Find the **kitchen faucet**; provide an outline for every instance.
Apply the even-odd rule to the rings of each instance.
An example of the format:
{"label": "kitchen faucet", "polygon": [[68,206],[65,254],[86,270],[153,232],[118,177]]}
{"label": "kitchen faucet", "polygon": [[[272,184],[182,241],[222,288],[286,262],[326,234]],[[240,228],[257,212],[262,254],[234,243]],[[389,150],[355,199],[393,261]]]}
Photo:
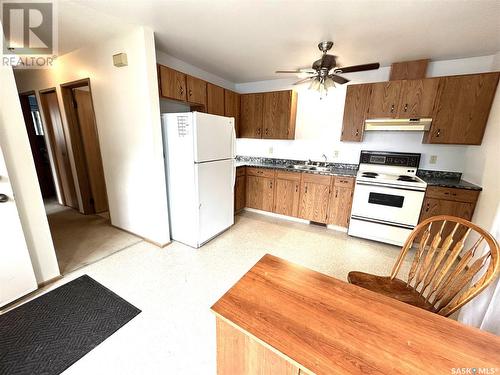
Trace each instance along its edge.
{"label": "kitchen faucet", "polygon": [[322,156],[324,159],[325,163],[327,163],[327,158],[326,154],[323,153]]}

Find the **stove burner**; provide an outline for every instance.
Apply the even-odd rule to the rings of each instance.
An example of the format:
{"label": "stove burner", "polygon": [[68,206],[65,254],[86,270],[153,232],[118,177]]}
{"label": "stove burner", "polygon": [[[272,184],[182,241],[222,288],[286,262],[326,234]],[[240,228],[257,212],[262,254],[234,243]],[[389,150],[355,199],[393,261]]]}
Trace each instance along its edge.
{"label": "stove burner", "polygon": [[372,172],[363,172],[362,176],[365,177],[376,178],[374,177],[378,176],[378,173]]}
{"label": "stove burner", "polygon": [[412,176],[400,175],[397,180],[401,181],[412,182],[418,182],[418,180],[417,180],[413,177]]}

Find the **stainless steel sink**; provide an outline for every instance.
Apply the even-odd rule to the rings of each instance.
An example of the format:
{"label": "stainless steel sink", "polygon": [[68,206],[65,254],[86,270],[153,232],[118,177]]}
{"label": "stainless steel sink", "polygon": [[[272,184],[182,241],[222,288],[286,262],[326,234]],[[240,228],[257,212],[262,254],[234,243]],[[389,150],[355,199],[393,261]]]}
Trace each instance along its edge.
{"label": "stainless steel sink", "polygon": [[290,165],[286,167],[290,168],[294,168],[293,169],[309,171],[325,172],[331,170],[327,167],[317,166],[309,165],[305,165],[301,164],[303,165]]}

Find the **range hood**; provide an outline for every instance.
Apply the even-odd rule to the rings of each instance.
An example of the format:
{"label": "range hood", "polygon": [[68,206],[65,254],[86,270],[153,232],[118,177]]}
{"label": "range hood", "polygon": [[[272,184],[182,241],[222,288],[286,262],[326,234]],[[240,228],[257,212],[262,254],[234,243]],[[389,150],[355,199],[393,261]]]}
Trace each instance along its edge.
{"label": "range hood", "polygon": [[432,118],[413,118],[411,119],[369,119],[365,120],[365,131],[428,131],[432,122]]}

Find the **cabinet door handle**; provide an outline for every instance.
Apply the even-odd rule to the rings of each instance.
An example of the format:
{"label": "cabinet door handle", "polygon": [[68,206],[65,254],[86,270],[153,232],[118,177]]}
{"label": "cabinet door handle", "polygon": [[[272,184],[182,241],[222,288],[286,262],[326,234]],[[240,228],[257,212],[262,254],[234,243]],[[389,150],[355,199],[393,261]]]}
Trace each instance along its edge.
{"label": "cabinet door handle", "polygon": [[260,135],[261,134],[261,130],[259,127],[257,130],[257,135]]}
{"label": "cabinet door handle", "polygon": [[268,135],[268,129],[266,127],[265,134]]}
{"label": "cabinet door handle", "polygon": [[274,187],[273,186],[273,182],[271,180],[270,182],[270,188]]}
{"label": "cabinet door handle", "polygon": [[336,189],[335,194],[335,198],[339,197],[338,196],[338,189]]}
{"label": "cabinet door handle", "polygon": [[189,93],[190,98],[192,95],[192,91],[190,88]]}
{"label": "cabinet door handle", "polygon": [[395,105],[393,104],[392,103],[390,112],[393,113],[395,108]]}
{"label": "cabinet door handle", "polygon": [[440,130],[439,128],[435,134],[436,137],[439,137],[440,135]]}
{"label": "cabinet door handle", "polygon": [[355,136],[358,136],[359,134],[359,130],[357,129],[356,128]]}
{"label": "cabinet door handle", "polygon": [[426,212],[428,212],[430,208],[430,204],[428,202],[426,205]]}
{"label": "cabinet door handle", "polygon": [[309,192],[308,191],[308,187],[309,186],[305,185],[305,193]]}
{"label": "cabinet door handle", "polygon": [[295,192],[298,192],[298,184],[296,184],[295,187]]}
{"label": "cabinet door handle", "polygon": [[180,89],[180,95],[183,95],[184,91],[182,87]]}
{"label": "cabinet door handle", "polygon": [[406,103],[404,107],[404,112],[407,112],[408,107],[408,103]]}

